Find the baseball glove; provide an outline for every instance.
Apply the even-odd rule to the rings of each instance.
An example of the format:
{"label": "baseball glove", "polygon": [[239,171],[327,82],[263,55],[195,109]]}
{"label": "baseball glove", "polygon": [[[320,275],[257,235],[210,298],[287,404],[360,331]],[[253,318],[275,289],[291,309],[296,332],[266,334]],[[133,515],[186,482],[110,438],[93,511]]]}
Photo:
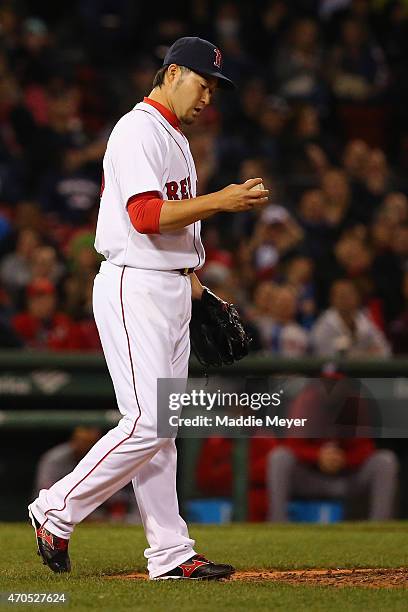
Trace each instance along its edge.
{"label": "baseball glove", "polygon": [[238,313],[233,304],[227,303],[205,288],[202,295],[201,299],[192,301],[192,313],[190,325],[190,334],[191,346],[199,362],[205,366],[220,366],[224,364],[229,365],[247,355],[251,338],[245,331]]}

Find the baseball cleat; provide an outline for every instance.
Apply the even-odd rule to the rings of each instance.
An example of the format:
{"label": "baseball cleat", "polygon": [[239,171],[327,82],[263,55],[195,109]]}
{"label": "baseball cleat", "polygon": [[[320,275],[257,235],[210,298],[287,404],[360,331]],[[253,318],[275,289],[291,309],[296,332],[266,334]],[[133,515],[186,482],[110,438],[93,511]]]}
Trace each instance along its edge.
{"label": "baseball cleat", "polygon": [[201,555],[197,554],[188,560],[162,575],[155,578],[152,580],[182,579],[199,580],[215,580],[225,578],[229,578],[235,571],[233,566],[226,564],[217,564],[210,561]]}
{"label": "baseball cleat", "polygon": [[71,572],[71,566],[68,549],[69,540],[64,539],[54,535],[46,529],[39,523],[33,515],[29,507],[29,515],[31,523],[35,531],[38,551],[37,554],[42,557],[43,564],[48,566],[53,572],[58,573]]}

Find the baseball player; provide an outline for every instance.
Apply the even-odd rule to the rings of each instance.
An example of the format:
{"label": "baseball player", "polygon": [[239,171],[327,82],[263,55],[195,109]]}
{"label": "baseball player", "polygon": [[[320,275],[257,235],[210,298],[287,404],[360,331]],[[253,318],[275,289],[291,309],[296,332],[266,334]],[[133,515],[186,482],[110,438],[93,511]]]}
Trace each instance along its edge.
{"label": "baseball player", "polygon": [[95,247],[105,258],[95,279],[93,300],[94,314],[122,418],[117,426],[99,440],[73,471],[47,490],[43,489],[29,507],[30,518],[36,533],[38,550],[44,562],[55,572],[71,571],[67,544],[75,526],[114,493],[132,481],[149,547],[145,551],[150,579],[206,579],[227,577],[235,570],[231,565],[214,563],[195,552],[185,521],[180,517],[176,489],[176,448],[174,439],[157,438],[157,410],[156,387],[158,378],[188,378],[189,328],[192,299],[200,299],[204,289],[193,271],[203,266],[205,256],[200,237],[200,221],[220,211],[239,212],[267,202],[268,191],[260,188],[261,178],[230,185],[218,192],[196,197],[196,169],[181,125],[193,123],[210,102],[216,87],[235,87],[223,73],[221,51],[210,42],[192,36],[178,39],[168,50],[162,67],[155,76],[152,93],[118,121],[110,136],[104,158],[101,202],[97,224]]}

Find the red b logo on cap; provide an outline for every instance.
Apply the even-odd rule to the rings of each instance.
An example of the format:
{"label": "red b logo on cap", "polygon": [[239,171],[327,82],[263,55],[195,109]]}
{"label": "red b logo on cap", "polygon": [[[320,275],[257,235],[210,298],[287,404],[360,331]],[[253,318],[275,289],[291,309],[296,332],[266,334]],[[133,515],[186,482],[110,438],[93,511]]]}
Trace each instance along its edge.
{"label": "red b logo on cap", "polygon": [[222,56],[220,51],[218,48],[214,48],[215,56],[216,56],[215,58],[214,65],[218,68],[220,69],[221,68],[221,64]]}

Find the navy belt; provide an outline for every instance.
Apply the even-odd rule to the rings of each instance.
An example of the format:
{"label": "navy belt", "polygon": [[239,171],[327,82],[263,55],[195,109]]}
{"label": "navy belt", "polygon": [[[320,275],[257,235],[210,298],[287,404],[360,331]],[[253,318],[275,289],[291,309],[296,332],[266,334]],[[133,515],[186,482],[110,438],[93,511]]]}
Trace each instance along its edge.
{"label": "navy belt", "polygon": [[174,270],[185,276],[190,274],[193,273],[195,268],[194,267],[188,268],[187,267],[185,268]]}

